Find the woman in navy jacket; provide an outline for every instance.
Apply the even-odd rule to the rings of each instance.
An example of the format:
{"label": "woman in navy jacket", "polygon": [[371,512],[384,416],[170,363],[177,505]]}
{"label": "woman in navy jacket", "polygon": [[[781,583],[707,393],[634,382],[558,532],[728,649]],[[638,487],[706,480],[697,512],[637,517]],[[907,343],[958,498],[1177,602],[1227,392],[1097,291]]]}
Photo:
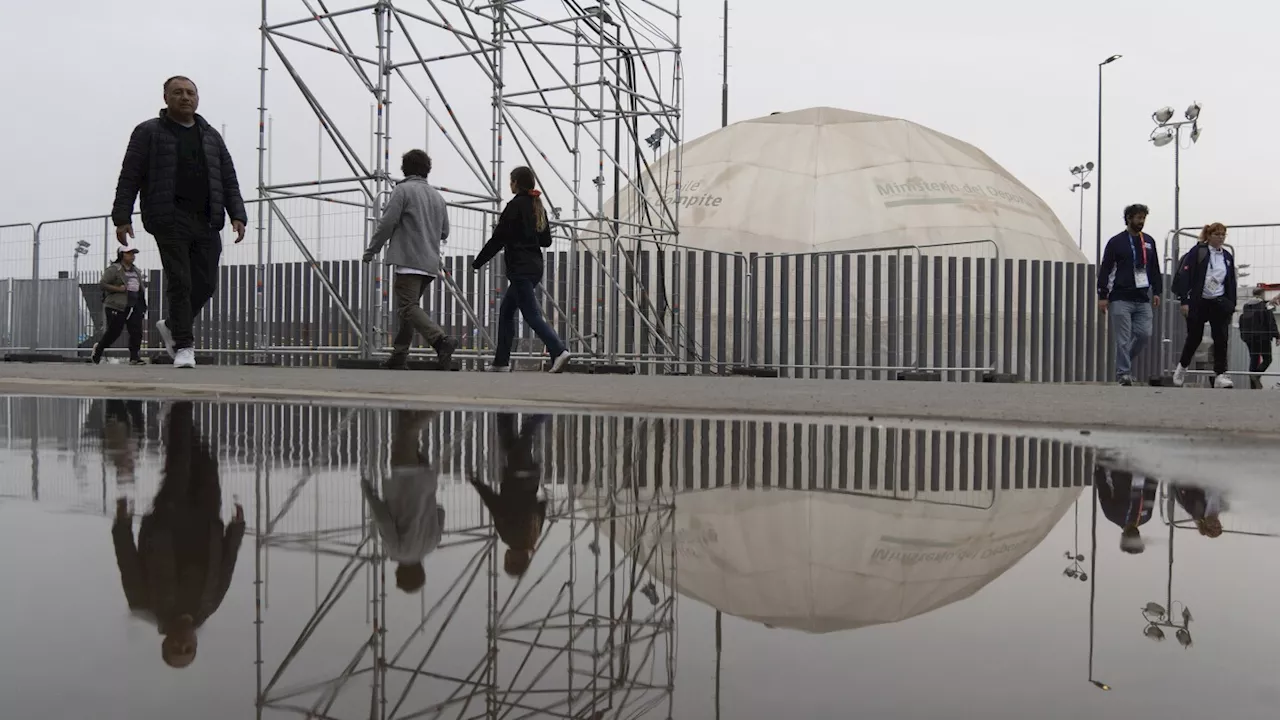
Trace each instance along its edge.
{"label": "woman in navy jacket", "polygon": [[1182,312],[1187,321],[1187,336],[1172,380],[1177,387],[1185,383],[1186,371],[1202,343],[1205,323],[1210,325],[1213,342],[1213,358],[1216,388],[1233,388],[1233,383],[1227,375],[1228,343],[1231,324],[1237,301],[1237,284],[1236,267],[1232,253],[1224,248],[1227,230],[1221,222],[1204,226],[1200,235],[1200,243],[1181,259],[1175,284]]}

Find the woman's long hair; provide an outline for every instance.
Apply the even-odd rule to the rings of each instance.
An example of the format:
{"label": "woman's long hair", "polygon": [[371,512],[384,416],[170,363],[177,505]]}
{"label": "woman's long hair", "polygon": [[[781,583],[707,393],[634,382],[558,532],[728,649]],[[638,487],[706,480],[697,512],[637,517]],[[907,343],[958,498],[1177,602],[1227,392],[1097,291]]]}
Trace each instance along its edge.
{"label": "woman's long hair", "polygon": [[540,197],[541,193],[537,189],[537,177],[530,167],[521,166],[512,170],[510,177],[518,192],[528,193],[532,198],[535,218],[535,227],[538,232],[546,230],[548,223],[545,207]]}
{"label": "woman's long hair", "polygon": [[1204,226],[1201,231],[1199,237],[1199,241],[1202,243],[1207,243],[1210,236],[1218,232],[1226,233],[1227,229],[1224,224],[1215,222]]}

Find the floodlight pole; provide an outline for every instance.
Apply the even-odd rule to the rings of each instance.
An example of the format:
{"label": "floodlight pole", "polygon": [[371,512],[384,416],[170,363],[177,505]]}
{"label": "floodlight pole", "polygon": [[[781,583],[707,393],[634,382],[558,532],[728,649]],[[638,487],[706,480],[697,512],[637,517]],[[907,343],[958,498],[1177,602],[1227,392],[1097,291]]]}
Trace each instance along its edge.
{"label": "floodlight pole", "polygon": [[1096,204],[1097,202],[1095,252],[1094,262],[1096,266],[1100,266],[1101,254],[1102,198],[1102,143],[1103,81],[1103,67],[1122,57],[1121,55],[1113,55],[1098,64],[1098,103],[1097,136],[1096,185],[1097,189]]}

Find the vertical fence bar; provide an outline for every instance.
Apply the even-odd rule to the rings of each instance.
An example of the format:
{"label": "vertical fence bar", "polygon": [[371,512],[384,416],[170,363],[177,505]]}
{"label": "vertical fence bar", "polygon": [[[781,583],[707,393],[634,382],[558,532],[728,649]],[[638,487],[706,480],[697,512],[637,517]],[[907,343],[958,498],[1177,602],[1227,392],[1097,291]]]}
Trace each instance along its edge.
{"label": "vertical fence bar", "polygon": [[728,288],[726,284],[728,277],[730,255],[717,253],[718,260],[716,269],[719,276],[719,282],[717,288],[717,300],[716,307],[717,319],[716,323],[717,333],[717,349],[716,356],[719,364],[717,372],[722,375],[727,374],[727,339]]}
{"label": "vertical fence bar", "polygon": [[1024,380],[1033,380],[1028,367],[1027,324],[1030,316],[1034,312],[1028,301],[1028,286],[1027,281],[1028,261],[1020,258],[1017,262],[1017,304],[1006,311],[1012,311],[1016,316],[1017,322],[1016,335],[1017,339],[1016,346],[1016,364],[1018,376]]}
{"label": "vertical fence bar", "polygon": [[1077,378],[1077,367],[1075,363],[1076,337],[1076,293],[1077,289],[1076,276],[1077,263],[1064,263],[1064,283],[1061,287],[1064,295],[1064,335],[1065,341],[1064,348],[1061,353],[1064,359],[1064,371],[1062,380],[1066,382],[1075,382]]}
{"label": "vertical fence bar", "polygon": [[[779,261],[779,276],[780,286],[779,290],[778,357],[780,366],[789,365],[792,356],[790,352],[791,341],[789,329],[791,325],[791,316],[790,311],[791,265],[789,256],[780,256]],[[789,369],[782,367],[780,371],[780,376],[787,377],[792,373]]]}
{"label": "vertical fence bar", "polygon": [[[798,366],[807,364],[808,358],[805,343],[806,296],[805,291],[806,278],[805,267],[807,258],[803,256],[796,256],[794,277],[795,283],[795,291],[793,321],[794,345],[794,364]],[[797,368],[792,377],[801,378],[805,377],[805,371],[801,368]]]}
{"label": "vertical fence bar", "polygon": [[856,356],[855,363],[859,368],[856,374],[858,381],[866,378],[865,372],[862,368],[866,365],[865,342],[865,335],[864,330],[866,314],[866,298],[865,294],[867,270],[866,263],[866,255],[858,254],[856,258],[856,325],[854,330],[856,346]]}
{"label": "vertical fence bar", "polygon": [[944,285],[944,267],[943,258],[935,255],[931,260],[933,271],[933,312],[932,323],[933,353],[932,362],[934,367],[942,367],[944,350],[943,345],[944,300],[950,289]]}
{"label": "vertical fence bar", "polygon": [[1038,382],[1042,381],[1041,366],[1041,335],[1043,331],[1043,318],[1041,298],[1041,283],[1042,279],[1041,266],[1041,260],[1032,260],[1030,269],[1031,275],[1030,302],[1029,311],[1031,345],[1030,350],[1030,361],[1031,381]]}
{"label": "vertical fence bar", "polygon": [[[961,362],[963,366],[972,368],[977,367],[971,345],[972,325],[974,318],[974,312],[971,307],[972,289],[972,258],[964,256],[961,260],[960,300],[959,305],[961,314],[960,321],[960,334]],[[975,373],[962,373],[959,379],[972,381]]]}
{"label": "vertical fence bar", "polygon": [[820,302],[820,263],[827,261],[829,256],[818,255],[810,258],[809,279],[809,352],[806,364],[813,366],[809,371],[808,375],[811,379],[820,377],[820,372],[817,366],[822,362],[822,355],[820,351],[820,343],[822,336],[820,328],[820,311],[822,306]]}
{"label": "vertical fence bar", "polygon": [[[888,303],[887,318],[888,365],[892,368],[897,368],[904,364],[899,350],[901,339],[899,300],[900,270],[900,256],[896,254],[887,256],[888,290],[887,299]],[[892,379],[896,370],[890,370],[886,379]]]}
{"label": "vertical fence bar", "polygon": [[825,322],[826,332],[825,340],[826,350],[825,356],[828,369],[826,373],[826,379],[833,379],[836,375],[832,367],[836,365],[835,349],[836,345],[835,333],[837,320],[836,307],[836,256],[828,256],[825,268],[825,281],[826,289],[824,306],[826,310],[826,318]]}
{"label": "vertical fence bar", "polygon": [[909,254],[902,258],[903,271],[902,275],[903,283],[902,324],[901,323],[902,347],[901,364],[905,366],[914,366],[918,365],[913,344],[914,333],[913,314],[914,271],[913,257]]}
{"label": "vertical fence bar", "polygon": [[764,364],[769,365],[775,364],[774,350],[775,318],[774,292],[775,282],[775,266],[774,257],[766,255],[763,259],[765,267],[765,273],[763,286],[764,296],[764,315],[765,329],[763,341],[764,345]]}
{"label": "vertical fence bar", "polygon": [[[990,298],[988,298],[986,284],[987,269],[989,261],[984,258],[977,258],[975,262],[975,269],[976,283],[973,305],[976,318],[974,348],[976,364],[981,367],[995,364],[994,357],[986,352],[986,347],[988,325],[991,316],[989,308],[994,304],[994,287]],[[980,375],[977,379],[982,380]]]}
{"label": "vertical fence bar", "polygon": [[[1086,313],[1085,317],[1086,333],[1085,353],[1086,359],[1086,380],[1090,382],[1099,382],[1102,376],[1098,366],[1099,350],[1099,314],[1096,309],[1095,302],[1087,302],[1084,307]],[[1086,266],[1085,278],[1087,291],[1091,300],[1096,300],[1097,265],[1091,264]]]}
{"label": "vertical fence bar", "polygon": [[[957,331],[958,297],[957,258],[953,256],[947,258],[947,284],[948,288],[947,299],[947,359],[948,367],[957,368]],[[960,378],[960,374],[952,370],[947,376],[949,381],[956,381]]]}
{"label": "vertical fence bar", "polygon": [[930,344],[926,342],[928,338],[929,295],[932,291],[937,293],[938,289],[930,284],[928,270],[929,258],[921,254],[916,256],[919,264],[917,269],[918,275],[918,291],[916,321],[916,367],[920,368],[929,364],[929,358],[928,351]]}
{"label": "vertical fence bar", "polygon": [[[882,327],[884,320],[882,309],[882,257],[879,253],[872,256],[872,281],[870,289],[872,294],[871,333],[871,362],[874,367],[879,368],[883,366],[882,339]],[[881,380],[885,379],[884,371],[877,369],[873,374],[874,379]]]}
{"label": "vertical fence bar", "polygon": [[[840,364],[847,368],[851,363],[852,320],[851,313],[851,295],[856,291],[851,285],[852,258],[847,254],[842,254],[841,259],[841,352]],[[846,369],[841,371],[841,379],[850,379],[850,371]]]}
{"label": "vertical fence bar", "polygon": [[1049,316],[1054,306],[1051,300],[1055,295],[1056,287],[1052,283],[1054,262],[1045,260],[1041,262],[1042,278],[1042,309],[1039,314],[1045,322],[1042,332],[1041,344],[1042,350],[1042,381],[1052,381],[1056,379],[1053,375],[1053,353],[1057,349],[1052,343],[1059,318],[1056,314]]}

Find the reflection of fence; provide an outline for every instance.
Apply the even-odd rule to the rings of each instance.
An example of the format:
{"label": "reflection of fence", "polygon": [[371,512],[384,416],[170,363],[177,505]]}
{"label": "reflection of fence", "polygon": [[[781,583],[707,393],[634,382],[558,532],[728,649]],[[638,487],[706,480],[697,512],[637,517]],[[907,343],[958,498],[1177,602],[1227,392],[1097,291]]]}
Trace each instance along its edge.
{"label": "reflection of fence", "polygon": [[[999,257],[994,242],[801,254],[749,255],[702,250],[663,242],[624,240],[617,249],[573,250],[560,229],[549,253],[542,293],[544,314],[579,357],[631,365],[641,372],[728,373],[741,366],[775,369],[784,378],[890,379],[909,369],[937,371],[947,380],[976,380],[991,372],[1042,382],[1110,381],[1114,362],[1107,321],[1095,309],[1095,268],[1084,264]],[[369,228],[365,202],[335,196],[250,203],[249,240],[237,246],[226,228],[218,294],[196,322],[197,346],[230,362],[267,352],[290,365],[318,365],[361,354],[366,332],[374,350],[386,349],[397,322],[390,308],[392,269],[358,262]],[[67,351],[89,347],[102,328],[100,301],[93,288],[116,245],[109,218],[97,217],[0,228],[0,347]],[[499,262],[476,274],[469,267],[492,227],[492,211],[461,206],[450,208],[451,236],[444,248],[443,277],[429,288],[425,305],[463,345],[459,357],[474,367],[491,351],[497,328],[497,305],[505,283]],[[1139,358],[1135,373],[1141,380],[1171,369],[1186,332],[1175,306],[1157,309],[1151,349]],[[155,241],[136,224],[139,264],[151,271],[149,345],[157,345],[153,322],[165,314],[165,298]],[[1242,264],[1248,255],[1271,252],[1247,232],[1265,233],[1273,225],[1232,229]],[[516,358],[544,358],[542,346],[521,324]],[[1231,370],[1243,371],[1248,360],[1234,339]],[[260,225],[264,243],[254,242]]]}

